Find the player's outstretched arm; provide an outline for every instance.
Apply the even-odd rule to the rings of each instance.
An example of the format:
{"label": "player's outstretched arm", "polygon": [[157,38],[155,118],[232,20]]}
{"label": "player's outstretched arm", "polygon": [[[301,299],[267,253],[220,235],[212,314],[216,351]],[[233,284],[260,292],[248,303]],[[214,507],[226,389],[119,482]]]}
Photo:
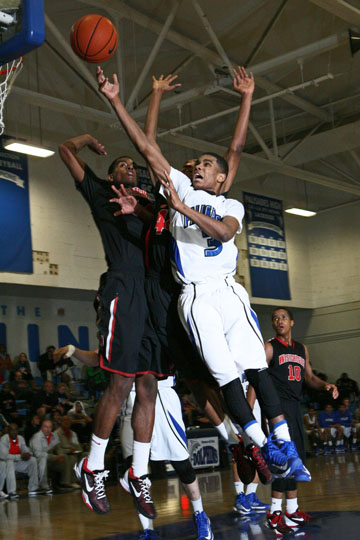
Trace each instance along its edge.
{"label": "player's outstretched arm", "polygon": [[233,89],[240,94],[242,99],[232,139],[228,150],[224,157],[228,163],[229,171],[226,180],[222,186],[221,193],[229,191],[236,175],[242,152],[244,148],[246,139],[250,114],[252,99],[255,86],[254,78],[251,71],[249,76],[244,67],[239,66],[234,70]]}
{"label": "player's outstretched arm", "polygon": [[56,350],[53,354],[53,359],[55,364],[59,362],[61,358],[69,358],[72,356],[74,357],[86,365],[91,367],[95,367],[99,365],[99,357],[97,351],[90,351],[82,350],[72,345],[67,345]]}
{"label": "player's outstretched arm", "polygon": [[304,346],[305,350],[305,380],[306,384],[312,388],[320,390],[322,389],[331,392],[333,399],[337,399],[339,395],[338,389],[337,389],[336,385],[324,381],[315,375],[313,372],[310,364],[308,350],[306,346]]}
{"label": "player's outstretched arm", "polygon": [[84,134],[79,136],[69,139],[59,146],[59,153],[62,160],[68,168],[74,179],[78,182],[82,182],[84,178],[84,171],[86,164],[77,154],[85,147],[87,147],[94,152],[100,155],[107,155],[107,153],[104,146],[97,141],[94,137],[89,134]]}
{"label": "player's outstretched arm", "polygon": [[110,82],[103,72],[99,65],[97,68],[97,79],[99,86],[99,91],[107,97],[115,112],[129,137],[137,149],[143,156],[149,164],[158,178],[163,177],[165,171],[170,173],[170,165],[162,154],[158,147],[154,147],[150,142],[145,134],[129,114],[122,103],[119,94],[119,84],[116,74],[113,75],[113,82]]}
{"label": "player's outstretched arm", "polygon": [[[169,74],[165,78],[161,74],[158,80],[152,75],[152,91],[148,107],[144,130],[149,142],[161,152],[161,150],[156,141],[157,129],[160,106],[163,94],[173,90],[181,85],[180,83],[172,84],[178,76]],[[157,179],[151,167],[148,167],[148,169],[153,186],[157,184]]]}
{"label": "player's outstretched arm", "polygon": [[167,172],[164,170],[162,177],[158,179],[165,188],[164,193],[168,203],[172,208],[187,217],[201,229],[205,233],[209,236],[221,242],[227,242],[233,238],[239,228],[239,220],[231,216],[226,216],[220,221],[211,218],[189,207],[181,201],[173,184]]}

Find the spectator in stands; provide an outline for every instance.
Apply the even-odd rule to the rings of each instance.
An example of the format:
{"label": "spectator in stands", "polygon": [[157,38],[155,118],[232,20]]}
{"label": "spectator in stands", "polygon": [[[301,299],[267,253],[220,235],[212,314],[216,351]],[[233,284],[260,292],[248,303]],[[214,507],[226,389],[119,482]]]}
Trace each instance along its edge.
{"label": "spectator in stands", "polygon": [[9,383],[5,383],[2,385],[2,389],[0,393],[0,409],[7,422],[17,422],[19,415],[17,411],[15,393],[12,391]]}
{"label": "spectator in stands", "polygon": [[55,430],[61,427],[61,425],[62,417],[63,417],[58,409],[54,409],[51,417],[53,424],[53,429]]}
{"label": "spectator in stands", "polygon": [[65,412],[71,409],[72,405],[73,405],[69,398],[69,394],[65,383],[61,382],[57,387],[57,391],[56,393],[58,401],[58,403],[60,403],[64,406]]}
{"label": "spectator in stands", "polygon": [[40,372],[43,379],[46,380],[48,379],[51,380],[52,376],[51,372],[55,367],[53,360],[53,354],[56,348],[52,345],[47,347],[46,352],[41,355],[38,360],[38,368]]}
{"label": "spectator in stands", "polygon": [[19,472],[29,475],[28,490],[29,496],[38,495],[38,471],[36,459],[31,454],[29,449],[26,445],[24,438],[18,434],[18,425],[12,422],[9,427],[9,433],[1,437],[0,442],[0,458],[6,462],[6,481],[7,491],[10,499],[14,499],[19,497],[16,492],[16,473]]}
{"label": "spectator in stands", "polygon": [[32,387],[28,381],[24,379],[21,371],[16,370],[14,374],[14,379],[11,383],[11,388],[14,392],[17,400],[24,400],[31,403],[33,392]]}
{"label": "spectator in stands", "polygon": [[39,407],[45,407],[46,413],[50,413],[54,407],[58,404],[58,399],[56,394],[54,390],[54,384],[50,381],[44,381],[43,389],[36,393],[33,402],[33,408],[36,409]]}
{"label": "spectator in stands", "polygon": [[11,371],[13,368],[13,366],[10,355],[7,353],[6,348],[4,344],[0,344],[0,374],[2,378],[2,382],[8,382],[10,379],[10,375]]}
{"label": "spectator in stands", "polygon": [[28,445],[33,435],[39,431],[41,423],[40,417],[36,414],[31,417],[30,421],[28,421],[25,427],[24,434],[25,440]]}
{"label": "spectator in stands", "polygon": [[339,407],[336,413],[336,421],[342,428],[342,438],[340,444],[336,451],[343,452],[345,451],[344,439],[346,442],[346,447],[350,449],[350,438],[351,440],[353,450],[357,450],[357,431],[350,410],[346,408],[346,406],[343,402]]}
{"label": "spectator in stands", "polygon": [[68,416],[63,416],[61,423],[61,427],[54,432],[58,435],[59,440],[59,444],[57,448],[57,453],[66,455],[71,463],[71,469],[73,477],[72,482],[73,487],[80,487],[75,481],[75,476],[73,470],[74,466],[80,459],[82,455],[82,447],[75,432],[70,429],[71,424],[71,420]]}
{"label": "spectator in stands", "polygon": [[339,392],[339,398],[341,401],[345,398],[351,399],[349,401],[353,401],[359,398],[359,388],[357,382],[354,380],[349,378],[347,373],[343,373],[340,377],[336,382]]}
{"label": "spectator in stands", "polygon": [[40,431],[33,436],[30,443],[30,447],[34,454],[37,460],[39,475],[40,489],[43,489],[48,495],[54,491],[49,484],[48,473],[55,472],[60,473],[60,480],[59,487],[73,487],[71,484],[72,464],[68,456],[57,452],[60,442],[57,433],[52,433],[52,422],[49,420],[43,420]]}
{"label": "spectator in stands", "polygon": [[324,439],[324,435],[320,427],[316,413],[314,407],[308,406],[308,412],[304,416],[305,429],[307,436],[308,436],[315,451],[316,456],[324,450],[322,448]]}
{"label": "spectator in stands", "polygon": [[32,388],[34,388],[35,384],[33,376],[31,370],[30,364],[26,354],[22,351],[14,361],[14,369],[13,373],[15,373],[15,371],[20,371],[22,374],[22,378],[27,381],[28,381]]}
{"label": "spectator in stands", "polygon": [[80,396],[80,392],[78,387],[72,379],[68,373],[63,373],[61,377],[61,383],[65,384],[67,393],[69,394],[70,398],[70,399],[74,399]]}
{"label": "spectator in stands", "polygon": [[80,443],[86,443],[89,439],[92,429],[92,421],[91,417],[86,414],[85,408],[82,402],[78,400],[74,404],[73,408],[69,410],[67,414],[71,421],[71,428],[78,436]]}
{"label": "spectator in stands", "polygon": [[37,410],[36,411],[36,415],[39,417],[40,421],[40,426],[44,419],[48,419],[47,417],[46,408],[42,406],[40,408],[39,406]]}
{"label": "spectator in stands", "polygon": [[337,424],[335,411],[333,409],[332,405],[328,404],[324,407],[326,408],[318,414],[318,421],[324,435],[324,453],[329,454],[334,452],[333,439],[337,438],[336,439],[336,444],[338,447],[341,443],[342,435],[342,430],[341,425]]}

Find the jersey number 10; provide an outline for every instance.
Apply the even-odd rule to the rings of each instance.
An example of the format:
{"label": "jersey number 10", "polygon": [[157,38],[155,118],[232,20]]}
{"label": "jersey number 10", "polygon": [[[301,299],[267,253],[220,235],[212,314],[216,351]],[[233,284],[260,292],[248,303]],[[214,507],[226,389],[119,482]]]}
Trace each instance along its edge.
{"label": "jersey number 10", "polygon": [[298,366],[288,365],[289,370],[289,374],[288,379],[290,381],[295,381],[293,380],[300,381],[301,381],[301,370],[300,366]]}

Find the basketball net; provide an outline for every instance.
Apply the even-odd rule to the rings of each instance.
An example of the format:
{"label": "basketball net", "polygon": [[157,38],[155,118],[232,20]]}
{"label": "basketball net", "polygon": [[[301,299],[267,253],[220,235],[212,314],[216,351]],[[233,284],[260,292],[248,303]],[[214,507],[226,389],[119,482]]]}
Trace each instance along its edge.
{"label": "basketball net", "polygon": [[4,131],[5,127],[3,116],[4,110],[4,104],[6,99],[17,76],[22,69],[23,65],[23,57],[20,57],[4,64],[0,66],[0,135],[2,135]]}

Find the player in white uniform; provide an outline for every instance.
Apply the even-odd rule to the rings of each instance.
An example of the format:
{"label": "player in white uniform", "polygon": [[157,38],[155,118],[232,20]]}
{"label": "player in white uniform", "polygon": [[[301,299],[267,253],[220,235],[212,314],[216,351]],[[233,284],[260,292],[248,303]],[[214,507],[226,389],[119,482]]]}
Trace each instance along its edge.
{"label": "player in white uniform", "polygon": [[[280,402],[270,376],[268,374],[263,341],[256,316],[251,308],[246,290],[232,278],[236,268],[237,250],[233,240],[236,233],[240,233],[244,209],[240,202],[227,199],[219,193],[227,175],[227,163],[222,157],[209,153],[202,156],[197,160],[192,181],[182,173],[171,167],[157,146],[152,143],[128,113],[120,100],[117,76],[113,75],[113,82],[109,82],[98,65],[97,76],[100,92],[106,96],[133,143],[144,157],[165,189],[171,212],[170,230],[173,237],[174,275],[184,285],[179,300],[179,315],[204,361],[220,386],[226,403],[232,416],[261,450],[254,446],[252,455],[258,467],[260,477],[265,484],[271,481],[271,475],[263,458],[272,466],[274,471],[284,477],[292,475],[299,481],[310,481],[310,475],[302,463],[290,438],[288,427],[281,410]],[[261,406],[271,423],[277,443],[271,437],[267,439],[255,419],[243,393],[239,376],[239,370],[245,371],[248,380],[255,390]]]}
{"label": "player in white uniform", "polygon": [[[158,382],[158,393],[156,402],[154,427],[151,442],[151,451],[150,456],[152,461],[170,461],[180,479],[184,490],[192,505],[194,513],[194,520],[198,533],[198,540],[212,540],[213,536],[209,520],[204,511],[198,481],[190,462],[186,436],[179,397],[173,388],[174,384],[174,376]],[[128,460],[132,454],[133,434],[131,424],[132,407],[135,400],[135,388],[133,388],[124,406],[126,412],[121,420],[120,433],[123,456]],[[154,540],[158,538],[153,529],[153,521],[138,513],[139,518],[145,534],[139,537],[143,540]],[[126,492],[130,492],[127,479],[128,470],[119,482]]]}

